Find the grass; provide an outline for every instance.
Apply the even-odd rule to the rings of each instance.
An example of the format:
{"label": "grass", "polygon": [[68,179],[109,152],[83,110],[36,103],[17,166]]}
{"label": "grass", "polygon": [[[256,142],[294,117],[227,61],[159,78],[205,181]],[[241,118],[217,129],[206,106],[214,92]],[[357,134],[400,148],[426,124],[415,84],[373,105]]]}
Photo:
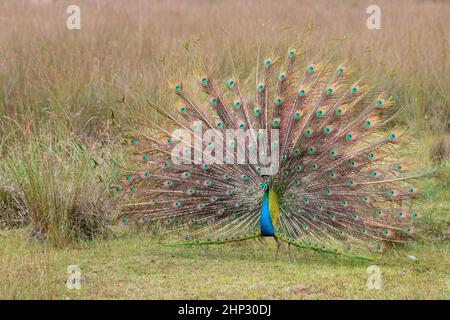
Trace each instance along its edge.
{"label": "grass", "polygon": [[[360,76],[394,96],[396,106],[406,108],[401,118],[410,128],[418,131],[431,129],[434,134],[448,129],[449,111],[450,63],[446,56],[449,48],[450,24],[448,18],[450,3],[437,1],[379,1],[382,12],[382,29],[374,31],[365,27],[367,16],[365,12],[370,1],[272,1],[160,1],[136,1],[130,6],[126,0],[115,0],[107,5],[104,1],[78,1],[82,12],[82,30],[70,31],[65,28],[65,9],[72,2],[64,1],[31,6],[28,0],[9,1],[0,3],[0,11],[4,27],[0,33],[0,63],[2,134],[6,142],[14,120],[24,125],[23,135],[38,133],[42,122],[63,123],[67,130],[84,137],[107,137],[106,123],[114,114],[116,121],[126,122],[138,115],[146,114],[142,121],[150,116],[145,101],[147,97],[165,106],[172,104],[174,96],[167,94],[167,80],[190,78],[194,65],[206,65],[211,73],[219,79],[226,79],[235,73],[245,82],[253,81],[253,77],[249,76],[255,65],[256,54],[260,44],[262,56],[274,50],[280,54],[290,46],[296,46],[302,50],[305,61],[320,57],[338,62],[346,61],[352,66],[356,79]],[[231,55],[235,66],[233,71]]]}
{"label": "grass", "polygon": [[[450,189],[448,185],[449,165],[438,171],[434,177],[420,182],[420,186],[425,193],[426,200],[418,205],[418,211],[424,214],[420,222],[422,231],[419,238],[394,251],[388,251],[374,261],[369,262],[315,253],[305,250],[293,250],[293,257],[291,262],[286,247],[281,251],[279,259],[275,260],[275,243],[267,239],[267,247],[255,241],[218,246],[202,247],[168,247],[161,245],[158,239],[131,228],[116,227],[111,238],[72,243],[64,248],[57,248],[47,243],[28,241],[29,227],[0,231],[0,299],[450,299],[450,261],[448,220]],[[370,265],[379,265],[382,275],[382,290],[369,290],[366,285],[369,275],[366,268]],[[68,265],[78,265],[81,270],[81,290],[68,290],[66,286]],[[417,257],[415,262],[407,256]]]}
{"label": "grass", "polygon": [[[144,235],[131,235],[126,233],[114,239],[90,242],[82,246],[61,250],[25,242],[26,232],[4,231],[0,233],[2,244],[0,250],[1,298],[30,299],[238,299],[450,299],[450,262],[448,250],[444,245],[424,246],[416,243],[400,250],[394,255],[387,254],[375,262],[363,262],[303,251],[293,251],[292,263],[288,258],[287,247],[281,251],[279,259],[275,261],[275,244],[268,240],[269,247],[253,242],[205,248],[177,248],[161,246],[156,240]],[[367,268],[370,264],[379,266],[382,274],[382,290],[369,290],[366,285],[368,277]],[[68,265],[78,265],[81,270],[81,290],[70,290],[66,289],[67,269]],[[410,255],[417,257],[417,262],[409,259]]]}
{"label": "grass", "polygon": [[[5,0],[0,3],[0,245],[0,298],[82,298],[343,298],[425,298],[449,299],[449,175],[450,61],[447,56],[450,49],[450,3],[443,1],[377,1],[382,13],[382,30],[366,29],[366,9],[373,1],[338,0],[334,1],[243,1],[153,1],[135,0],[131,6],[127,0],[102,1],[78,0],[81,10],[81,30],[70,31],[65,28],[66,7],[74,1],[47,1]],[[350,64],[356,79],[360,77],[392,96],[399,114],[396,122],[406,126],[417,142],[401,152],[412,168],[439,168],[433,177],[420,182],[425,201],[419,204],[421,234],[417,240],[394,254],[388,253],[375,263],[383,269],[383,290],[366,289],[367,263],[300,252],[290,264],[285,256],[274,262],[274,249],[251,243],[219,247],[182,249],[162,247],[152,237],[120,230],[110,234],[108,222],[114,217],[117,201],[109,190],[118,175],[116,166],[125,156],[122,141],[130,125],[143,125],[158,115],[148,111],[147,99],[167,108],[173,107],[174,97],[168,93],[168,81],[190,79],[195,69],[205,66],[215,79],[226,79],[235,73],[246,87],[251,87],[256,55],[260,45],[262,54],[285,51],[290,45],[299,48],[306,61],[319,57]],[[81,291],[68,291],[65,286],[67,265],[80,265],[83,281]],[[44,235],[46,241],[38,241],[29,235]],[[407,259],[408,254],[418,257],[417,262]]]}
{"label": "grass", "polygon": [[99,234],[106,232],[114,205],[110,190],[114,181],[104,179],[105,175],[103,171],[107,166],[98,162],[106,159],[98,159],[79,142],[75,139],[58,141],[55,135],[49,135],[47,139],[32,139],[23,146],[16,146],[17,150],[11,153],[1,162],[0,167],[7,182],[11,185],[13,190],[20,190],[19,197],[22,201],[24,210],[33,228],[31,235],[36,238],[46,239],[55,246],[63,247],[77,239],[89,239]]}

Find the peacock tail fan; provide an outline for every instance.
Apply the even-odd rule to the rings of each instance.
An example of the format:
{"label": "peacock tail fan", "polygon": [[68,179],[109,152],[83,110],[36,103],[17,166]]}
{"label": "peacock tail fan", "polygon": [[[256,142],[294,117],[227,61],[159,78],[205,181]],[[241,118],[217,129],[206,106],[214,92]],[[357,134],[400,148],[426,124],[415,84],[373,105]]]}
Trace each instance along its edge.
{"label": "peacock tail fan", "polygon": [[[181,245],[221,244],[269,235],[300,248],[308,248],[316,251],[358,257],[363,257],[381,251],[391,243],[403,243],[414,234],[413,222],[418,216],[412,206],[419,193],[413,182],[421,175],[407,169],[407,164],[399,160],[398,151],[402,145],[404,130],[390,122],[392,117],[383,116],[383,110],[392,108],[393,100],[382,93],[374,92],[361,81],[352,79],[350,66],[303,60],[297,49],[289,49],[285,57],[267,57],[257,63],[253,94],[247,94],[249,84],[233,77],[214,82],[206,72],[198,72],[194,82],[172,82],[169,87],[177,101],[174,108],[149,103],[149,108],[161,115],[160,121],[151,121],[151,128],[131,128],[126,142],[129,146],[131,160],[116,191],[130,199],[122,215],[124,223],[131,220],[155,226],[169,239],[181,237]],[[230,140],[226,133],[231,131],[245,136],[243,148],[238,136]],[[264,222],[265,205],[271,218]],[[269,229],[262,230],[266,221]],[[396,111],[387,113],[396,116]]]}

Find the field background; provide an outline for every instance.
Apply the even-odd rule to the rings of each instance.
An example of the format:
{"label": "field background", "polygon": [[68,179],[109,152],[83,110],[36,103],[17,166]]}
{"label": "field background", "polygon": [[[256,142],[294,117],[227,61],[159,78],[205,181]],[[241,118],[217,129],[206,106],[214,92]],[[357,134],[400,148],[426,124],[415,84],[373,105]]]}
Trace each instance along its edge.
{"label": "field background", "polygon": [[[444,1],[225,1],[118,1],[43,1],[5,0],[0,2],[0,299],[19,298],[79,299],[94,298],[329,298],[450,299],[449,211],[450,207],[449,123],[450,109],[450,1]],[[290,45],[305,50],[305,59],[322,56],[337,62],[347,61],[354,69],[355,77],[361,77],[393,96],[396,108],[400,109],[398,122],[408,127],[415,144],[401,151],[413,167],[435,169],[433,177],[420,182],[425,200],[417,206],[422,218],[418,227],[423,230],[418,238],[394,253],[387,253],[378,261],[383,277],[383,290],[367,290],[367,263],[299,251],[289,262],[286,251],[275,262],[273,242],[267,249],[258,243],[238,244],[223,247],[182,249],[160,247],[157,240],[138,230],[118,227],[115,217],[121,201],[111,190],[119,173],[116,165],[128,157],[122,146],[126,125],[143,124],[154,116],[146,106],[147,98],[170,109],[175,98],[168,92],[167,81],[192,77],[192,58],[198,57],[217,78],[226,79],[233,73],[230,56],[243,83],[251,83],[259,44],[262,54],[273,51],[283,54]],[[82,290],[68,291],[65,284],[67,265],[79,265],[82,271]],[[381,7],[382,30],[367,30],[366,7],[374,3]],[[68,4],[78,4],[81,8],[81,30],[67,30]]]}

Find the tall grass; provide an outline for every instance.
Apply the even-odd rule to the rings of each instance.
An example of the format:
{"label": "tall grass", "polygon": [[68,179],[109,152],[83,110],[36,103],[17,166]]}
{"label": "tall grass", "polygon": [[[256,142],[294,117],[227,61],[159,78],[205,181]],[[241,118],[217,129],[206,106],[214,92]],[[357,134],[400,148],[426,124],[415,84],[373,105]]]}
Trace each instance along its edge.
{"label": "tall grass", "polygon": [[[0,5],[2,27],[0,34],[0,71],[2,114],[33,126],[39,125],[39,121],[63,121],[73,130],[86,135],[98,135],[107,117],[120,110],[140,110],[146,106],[127,99],[139,95],[138,103],[146,96],[152,96],[165,106],[171,103],[171,96],[167,94],[166,79],[174,77],[186,78],[192,67],[185,58],[198,49],[202,54],[202,61],[215,74],[224,79],[234,72],[244,79],[253,79],[249,74],[254,66],[259,44],[263,55],[273,49],[285,50],[290,44],[299,47],[305,54],[304,58],[331,57],[338,61],[348,61],[357,75],[385,89],[395,98],[397,107],[406,107],[402,119],[418,132],[428,129],[438,133],[447,130],[450,111],[450,62],[448,58],[450,33],[450,3],[441,1],[377,1],[382,13],[382,30],[370,30],[366,28],[366,8],[373,1],[271,1],[267,0],[249,1],[152,1],[136,0],[131,3],[125,0],[101,1],[77,1],[81,8],[81,30],[67,30],[65,26],[66,7],[74,1],[55,1],[38,5],[25,0],[5,0]],[[126,97],[125,104],[117,103],[122,97]],[[121,111],[121,116],[126,118],[130,113]]]}
{"label": "tall grass", "polygon": [[57,140],[55,135],[33,137],[25,145],[18,145],[16,150],[3,159],[1,166],[4,178],[19,195],[26,209],[27,215],[33,227],[31,234],[32,238],[47,239],[56,246],[63,247],[75,240],[85,240],[104,234],[108,231],[109,218],[115,209],[108,185],[112,185],[113,172],[105,173],[105,163],[99,163],[102,159],[98,159],[81,141],[74,139]]}

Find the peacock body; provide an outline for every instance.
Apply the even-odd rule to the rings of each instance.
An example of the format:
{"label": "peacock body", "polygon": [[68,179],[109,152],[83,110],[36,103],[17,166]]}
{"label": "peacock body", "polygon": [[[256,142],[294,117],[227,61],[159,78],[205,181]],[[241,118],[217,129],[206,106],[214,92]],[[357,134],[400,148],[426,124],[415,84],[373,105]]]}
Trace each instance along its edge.
{"label": "peacock body", "polygon": [[[412,221],[418,216],[411,206],[418,193],[417,188],[411,184],[417,175],[409,171],[396,155],[402,130],[388,123],[393,118],[383,116],[383,111],[392,106],[392,100],[374,92],[360,81],[352,81],[350,68],[340,64],[336,69],[324,62],[306,63],[296,49],[289,49],[279,72],[274,71],[279,60],[269,56],[256,66],[255,95],[245,95],[237,78],[228,79],[220,90],[205,71],[198,72],[198,81],[189,86],[179,82],[170,84],[178,100],[175,113],[171,108],[150,104],[164,119],[160,122],[153,121],[151,128],[134,128],[128,141],[134,157],[117,191],[130,198],[122,218],[161,227],[167,232],[182,237],[180,244],[189,245],[218,244],[268,236],[298,247],[342,255],[354,256],[383,250],[384,244],[404,242],[413,234]],[[227,128],[242,133],[249,144],[239,147],[239,137],[229,142]],[[269,147],[261,151],[261,140]]]}

